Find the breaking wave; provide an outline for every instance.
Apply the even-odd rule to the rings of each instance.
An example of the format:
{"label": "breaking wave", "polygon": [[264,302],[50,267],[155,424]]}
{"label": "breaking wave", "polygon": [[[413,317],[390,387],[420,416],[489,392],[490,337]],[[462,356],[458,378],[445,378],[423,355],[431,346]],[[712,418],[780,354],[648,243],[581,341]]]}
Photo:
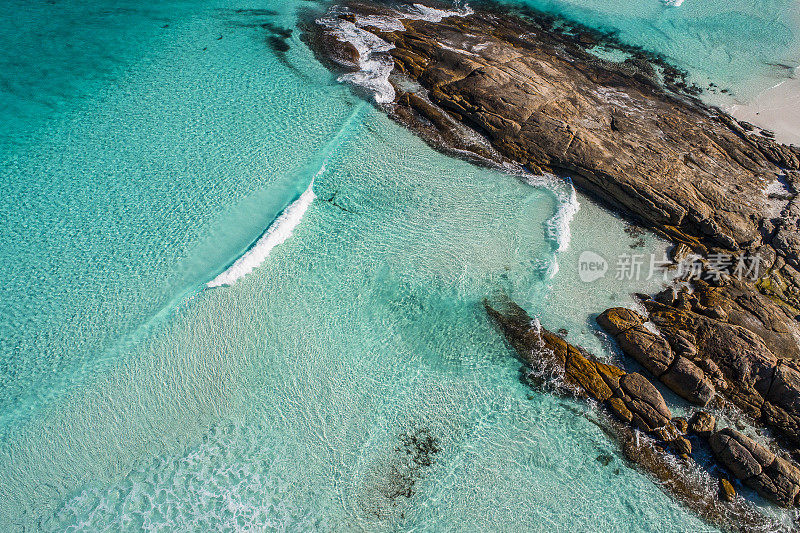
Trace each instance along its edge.
{"label": "breaking wave", "polygon": [[424,20],[432,22],[439,22],[445,18],[455,16],[463,17],[475,13],[472,9],[466,5],[458,10],[444,10],[433,8],[420,4],[413,4],[413,6],[406,11],[400,14],[401,18],[405,18],[417,20]]}
{"label": "breaking wave", "polygon": [[524,175],[524,180],[532,186],[546,188],[556,197],[557,207],[554,213],[545,223],[545,236],[550,241],[553,252],[553,256],[544,269],[546,278],[551,279],[560,271],[556,256],[560,252],[567,250],[571,241],[571,232],[570,225],[574,217],[580,209],[580,204],[577,198],[577,194],[572,182],[568,178],[562,179],[550,174],[542,175]]}
{"label": "breaking wave", "polygon": [[388,52],[395,46],[363,28],[375,27],[384,31],[402,31],[404,27],[402,21],[404,19],[438,22],[445,18],[453,16],[466,16],[474,12],[466,6],[454,11],[431,8],[420,4],[414,4],[403,10],[394,10],[395,16],[355,16],[355,22],[339,17],[343,12],[335,11],[315,22],[329,29],[332,35],[342,42],[348,43],[354,47],[358,54],[358,70],[339,76],[338,81],[350,83],[367,90],[372,94],[376,104],[388,104],[394,101],[396,94],[393,87],[389,81],[389,77],[394,67],[394,60]]}
{"label": "breaking wave", "polygon": [[552,175],[547,174],[535,176],[526,175],[525,180],[532,186],[546,188],[554,194],[559,205],[554,214],[545,224],[546,236],[553,245],[554,252],[560,252],[568,249],[571,239],[570,223],[580,209],[580,204],[577,198],[576,190],[569,179],[562,179]]}
{"label": "breaking wave", "polygon": [[[248,274],[262,263],[269,255],[272,249],[286,241],[291,235],[302,219],[306,211],[316,197],[313,190],[314,178],[299,198],[292,203],[278,216],[254,245],[227,269],[212,280],[206,284],[209,288],[229,285]],[[321,174],[325,169],[324,164],[317,175]]]}
{"label": "breaking wave", "polygon": [[358,71],[341,75],[338,79],[366,89],[372,93],[376,102],[381,104],[391,103],[395,97],[395,91],[388,79],[394,65],[394,61],[388,53],[394,46],[372,33],[361,28],[358,24],[366,24],[373,23],[380,24],[384,27],[390,27],[390,21],[384,18],[380,21],[363,19],[355,23],[348,20],[341,19],[335,14],[319,19],[318,23],[330,29],[332,34],[340,41],[351,44],[358,53]]}

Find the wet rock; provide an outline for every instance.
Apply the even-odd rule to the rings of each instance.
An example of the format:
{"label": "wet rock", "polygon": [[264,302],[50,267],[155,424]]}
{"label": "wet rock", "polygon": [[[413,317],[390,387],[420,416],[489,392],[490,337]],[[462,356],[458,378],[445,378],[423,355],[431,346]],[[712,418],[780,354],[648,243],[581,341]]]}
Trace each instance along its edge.
{"label": "wet rock", "polygon": [[597,319],[598,323],[608,332],[615,337],[625,354],[633,358],[677,394],[695,404],[705,406],[716,393],[712,377],[708,377],[705,372],[692,361],[682,355],[695,356],[697,350],[688,333],[676,332],[671,339],[675,348],[674,353],[666,337],[647,329],[644,325],[644,317],[632,310],[618,307],[606,310]]}
{"label": "wet rock", "polygon": [[710,437],[709,442],[716,457],[730,472],[764,497],[782,506],[789,507],[797,505],[800,492],[800,469],[790,461],[776,455],[740,432],[730,428],[726,428],[715,433]]}
{"label": "wet rock", "polygon": [[683,457],[692,455],[692,446],[690,441],[684,437],[678,436],[677,438],[670,442],[670,444],[677,454]]}
{"label": "wet rock", "polygon": [[761,474],[764,466],[770,464],[774,459],[774,455],[739,432],[730,428],[726,428],[715,433],[709,438],[709,443],[715,455],[738,479],[745,480]]}
{"label": "wet rock", "polygon": [[641,325],[646,321],[646,318],[634,310],[622,307],[614,307],[603,312],[597,319],[598,324],[610,334],[615,336],[634,327]]}
{"label": "wet rock", "polygon": [[714,416],[704,411],[696,411],[689,422],[688,432],[703,438],[709,438],[716,429],[716,420]]}
{"label": "wet rock", "polygon": [[720,478],[719,483],[720,497],[725,501],[729,502],[733,502],[736,498],[736,492],[733,486],[729,480],[724,478]]}
{"label": "wet rock", "polygon": [[616,418],[625,423],[630,423],[633,419],[633,413],[628,409],[623,400],[618,397],[613,397],[608,399],[607,404],[608,408],[616,417]]}
{"label": "wet rock", "polygon": [[670,367],[664,374],[660,376],[661,381],[680,396],[697,405],[704,406],[708,403],[715,393],[714,387],[710,381],[699,367],[684,357],[678,356]]}
{"label": "wet rock", "polygon": [[693,253],[691,248],[684,243],[680,242],[675,245],[671,251],[671,258],[674,263],[680,263],[684,261],[687,257]]}
{"label": "wet rock", "polygon": [[579,353],[575,352],[567,360],[565,367],[567,375],[580,385],[592,397],[600,401],[604,401],[610,398],[613,394],[611,390],[598,372],[595,364]]}
{"label": "wet rock", "polygon": [[[690,338],[696,352],[693,362],[700,373],[694,371],[693,381],[684,382],[679,393],[679,383],[663,376],[662,380],[682,396],[698,403],[706,400],[712,388],[721,393],[749,416],[778,431],[781,437],[790,445],[789,452],[800,446],[800,363],[790,359],[779,359],[770,350],[761,336],[748,329],[687,310],[665,305],[654,301],[646,301],[645,305],[650,312],[649,318],[656,324],[669,343],[676,346]],[[705,289],[706,293],[700,292],[701,301],[710,301],[730,297],[723,291]],[[707,388],[695,390],[703,394],[691,394],[685,383],[693,385],[703,374]]]}
{"label": "wet rock", "polygon": [[673,425],[677,428],[680,433],[685,434],[687,433],[689,424],[685,418],[681,417],[676,417],[672,419]]}
{"label": "wet rock", "polygon": [[[582,30],[574,34],[559,33],[536,17],[524,19],[494,12],[491,16],[449,17],[437,22],[405,19],[403,31],[383,32],[376,28],[365,27],[393,45],[392,56],[397,70],[411,77],[429,97],[431,104],[472,130],[457,134],[464,138],[481,136],[496,149],[497,154],[536,171],[543,169],[570,174],[577,185],[600,200],[624,210],[636,220],[680,242],[672,257],[677,259],[715,245],[733,251],[761,245],[761,225],[768,201],[762,189],[782,168],[800,169],[795,151],[763,136],[748,135],[740,123],[718,110],[705,106],[697,99],[677,97],[657,84],[652,58],[634,57],[618,67],[600,60],[587,51],[591,46]],[[443,123],[448,130],[450,121],[438,120],[432,126],[423,115],[408,112],[413,105],[400,86],[393,116],[433,142],[453,147],[457,142],[435,130]],[[800,243],[793,225],[780,224],[777,240],[780,252],[800,266]],[[658,65],[670,90],[693,93],[691,86],[681,81],[680,72],[664,63]]]}
{"label": "wet rock", "polygon": [[656,388],[645,378],[641,374],[634,373],[623,376],[620,380],[621,388],[631,400],[625,403],[633,414],[633,419],[637,426],[644,431],[648,432],[668,424],[672,416],[663,398]]}
{"label": "wet rock", "polygon": [[633,358],[656,377],[663,375],[674,361],[674,355],[667,341],[660,335],[651,331],[642,325],[638,325],[620,333],[616,338],[623,351],[629,356]]}
{"label": "wet rock", "polygon": [[668,426],[676,435],[662,437],[670,442],[679,436],[671,422],[672,415],[659,391],[644,377],[637,373],[628,374],[618,367],[597,361],[593,356],[545,329],[533,327],[530,317],[519,306],[506,299],[492,305],[485,301],[488,314],[495,319],[512,345],[524,361],[538,374],[548,371],[563,369],[564,379],[571,392],[580,396],[587,396],[605,404],[615,417],[646,432],[662,429]]}
{"label": "wet rock", "polygon": [[[563,372],[571,387],[567,391],[580,397],[601,397],[613,393],[603,403],[619,422],[613,429],[621,440],[626,458],[643,466],[680,499],[706,516],[720,519],[724,514],[718,506],[705,507],[696,505],[701,501],[707,502],[710,495],[703,493],[702,485],[692,482],[698,478],[695,471],[684,470],[680,462],[664,460],[664,450],[668,449],[690,463],[693,445],[679,430],[687,421],[673,423],[670,411],[658,390],[642,375],[635,373],[628,374],[616,367],[598,361],[586,352],[543,328],[535,327],[526,312],[509,300],[502,298],[499,303],[484,302],[488,314],[493,317],[511,345],[515,347],[522,359],[537,372],[554,369],[552,365],[573,365],[575,371]],[[712,434],[710,441],[713,451],[723,465],[760,493],[783,505],[797,495],[795,488],[796,468],[783,459],[778,457],[735,430],[726,429]],[[714,431],[713,416],[697,413],[688,424],[690,430],[697,434]],[[653,436],[657,441],[637,437],[634,427]],[[736,508],[738,516],[750,516],[741,508]]]}

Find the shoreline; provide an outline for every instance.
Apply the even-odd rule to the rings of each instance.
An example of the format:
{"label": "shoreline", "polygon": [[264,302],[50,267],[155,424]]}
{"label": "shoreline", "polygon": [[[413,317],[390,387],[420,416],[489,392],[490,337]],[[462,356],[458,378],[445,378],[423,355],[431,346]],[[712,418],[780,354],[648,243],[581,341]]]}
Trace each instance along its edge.
{"label": "shoreline", "polygon": [[[800,289],[800,149],[777,143],[773,132],[765,132],[701,101],[699,87],[687,84],[685,75],[656,56],[616,45],[631,56],[621,64],[603,60],[589,51],[599,44],[614,48],[613,38],[575,25],[564,26],[546,16],[506,14],[488,7],[486,12],[456,13],[435,20],[403,19],[390,24],[375,24],[376,17],[393,18],[392,8],[349,2],[332,11],[313,39],[322,60],[332,69],[362,73],[339,78],[346,81],[365,78],[391,85],[395,99],[376,98],[378,107],[443,153],[491,166],[517,165],[529,171],[570,177],[584,193],[674,242],[673,262],[680,265],[691,254],[701,276],[652,296],[639,295],[647,313],[628,320],[629,325],[600,324],[618,342],[623,353],[678,395],[701,409],[709,405],[739,412],[776,433],[771,445],[786,455],[786,459],[753,450],[762,460],[749,470],[730,458],[734,446],[761,449],[731,428],[715,429],[704,435],[727,474],[782,507],[800,506],[800,416],[795,410],[800,404],[799,327]],[[709,286],[710,257],[722,254],[750,256],[766,263],[764,274],[736,281],[730,266]],[[624,418],[623,422],[661,441],[675,440],[674,431]],[[351,43],[342,34],[377,40],[379,48],[369,50],[365,62],[363,42]],[[518,326],[505,336],[515,346],[514,334],[528,339],[534,334]],[[773,198],[772,185],[779,178],[786,184],[786,191]],[[369,63],[381,63],[381,71],[368,72]],[[680,455],[690,461],[691,448]],[[367,95],[373,83],[361,88]],[[637,333],[629,339],[626,327]],[[348,32],[330,30],[346,26]]]}
{"label": "shoreline", "polygon": [[[800,80],[794,75],[761,92],[755,98],[743,103],[723,103],[720,107],[738,120],[748,122],[766,130],[774,132],[776,141],[800,146]],[[800,67],[793,68],[796,73]]]}

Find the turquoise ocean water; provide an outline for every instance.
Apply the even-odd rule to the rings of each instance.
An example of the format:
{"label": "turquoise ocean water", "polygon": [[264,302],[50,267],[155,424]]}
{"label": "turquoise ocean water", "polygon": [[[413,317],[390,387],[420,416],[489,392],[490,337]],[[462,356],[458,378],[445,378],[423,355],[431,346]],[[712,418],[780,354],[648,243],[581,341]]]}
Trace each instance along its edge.
{"label": "turquoise ocean water", "polygon": [[[323,530],[701,530],[706,528],[642,475],[626,467],[585,406],[534,392],[519,382],[518,364],[482,312],[482,298],[505,290],[550,328],[567,327],[571,340],[611,356],[594,332],[590,315],[612,304],[631,304],[630,291],[656,289],[660,281],[628,282],[607,278],[588,285],[579,281],[575,266],[581,250],[606,255],[664,252],[664,244],[649,236],[627,236],[623,222],[583,197],[570,225],[558,219],[575,206],[568,183],[527,181],[439,155],[357,96],[318,63],[300,38],[298,23],[325,5],[307,1],[239,3],[230,0],[142,2],[99,0],[48,2],[11,0],[2,5],[0,63],[0,364],[0,530],[238,529]],[[768,63],[797,60],[796,8],[790,2],[686,0],[679,8],[656,1],[587,1],[532,3],[602,28],[617,27],[623,39],[659,50],[693,72],[748,91],[772,74]],[[294,212],[294,231],[260,265],[227,287],[206,286],[250,248],[279,214],[310,186],[317,198]],[[408,469],[408,442],[429,437],[436,447],[430,465]],[[607,467],[596,459],[601,453],[615,456]]]}

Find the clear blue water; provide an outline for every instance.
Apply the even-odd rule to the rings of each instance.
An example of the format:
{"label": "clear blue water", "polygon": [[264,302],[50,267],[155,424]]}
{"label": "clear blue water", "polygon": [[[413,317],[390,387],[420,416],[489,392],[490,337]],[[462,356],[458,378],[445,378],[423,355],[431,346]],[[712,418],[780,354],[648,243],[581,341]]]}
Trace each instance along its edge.
{"label": "clear blue water", "polygon": [[507,3],[532,7],[576,20],[590,27],[615,33],[622,42],[662,54],[672,63],[688,71],[691,80],[704,88],[712,81],[721,88],[728,88],[734,97],[743,102],[786,77],[788,73],[782,65],[800,67],[800,3],[793,0],[511,0]]}
{"label": "clear blue water", "polygon": [[[574,269],[579,253],[589,248],[610,257],[632,251],[622,222],[584,198],[571,226],[571,246],[556,255],[546,225],[563,204],[565,186],[535,187],[510,176],[444,157],[355,97],[314,59],[297,30],[300,13],[322,7],[307,1],[265,2],[254,8],[226,0],[141,3],[67,0],[59,3],[6,1],[0,21],[0,151],[0,448],[0,530],[71,530],[261,528],[295,530],[528,529],[698,531],[706,527],[663,494],[647,477],[625,467],[586,407],[531,391],[517,380],[519,366],[483,314],[481,299],[503,289],[551,328],[568,327],[571,340],[608,354],[591,327],[590,315],[612,304],[631,304],[630,291],[649,287],[610,279],[583,285]],[[687,0],[679,9],[638,2],[549,4],[594,25],[618,22],[625,38],[662,50],[692,68],[691,59],[665,49],[684,39],[682,50],[700,50],[702,41],[717,42],[719,62],[700,61],[746,86],[753,78],[734,69],[745,52],[752,63],[779,59],[797,40],[786,3],[741,4],[738,18],[686,16],[693,4],[716,4]],[[237,259],[315,177],[316,197],[293,232],[255,271],[227,287],[209,289],[204,285]],[[413,495],[391,497],[403,456],[401,434],[425,430],[441,447],[432,465],[418,472]],[[785,25],[757,35],[758,48],[741,44],[741,20],[752,20],[755,27],[778,19]],[[269,28],[292,29],[286,53],[268,47]],[[647,236],[644,250],[663,251],[664,244]],[[600,453],[616,454],[608,468],[595,459]],[[552,280],[546,272],[555,260],[561,268]]]}

